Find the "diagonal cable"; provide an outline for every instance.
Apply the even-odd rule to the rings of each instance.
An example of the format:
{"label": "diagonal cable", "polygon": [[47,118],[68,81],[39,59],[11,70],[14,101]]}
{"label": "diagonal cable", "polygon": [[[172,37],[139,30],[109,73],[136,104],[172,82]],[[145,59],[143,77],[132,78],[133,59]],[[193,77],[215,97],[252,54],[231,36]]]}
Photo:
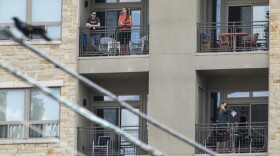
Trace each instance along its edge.
{"label": "diagonal cable", "polygon": [[201,150],[214,156],[218,155],[217,153],[205,147],[191,139],[176,131],[163,124],[140,111],[139,112],[133,109],[133,107],[126,102],[118,99],[116,95],[102,87],[76,72],[69,69],[54,59],[42,52],[37,48],[31,45],[27,44],[24,40],[16,38],[10,31],[3,29],[2,32],[5,35],[11,38],[18,43],[24,47],[32,51],[38,55],[44,58],[56,66],[60,68],[65,72],[81,81],[88,86],[94,89],[103,94],[108,96],[113,100],[117,102],[123,107],[124,107],[134,114],[139,116],[141,117],[156,127],[162,130],[176,138],[184,142]]}
{"label": "diagonal cable", "polygon": [[26,81],[46,94],[58,101],[64,104],[71,109],[76,112],[85,117],[93,122],[111,130],[115,133],[120,135],[126,139],[127,140],[134,144],[138,147],[142,149],[152,155],[161,156],[167,155],[162,152],[152,147],[133,137],[128,133],[122,130],[118,127],[112,124],[107,121],[102,119],[94,114],[88,110],[82,107],[67,100],[67,99],[55,94],[54,92],[47,87],[44,86],[39,83],[33,79],[25,75],[21,72],[15,68],[2,61],[0,61],[0,66],[6,70],[7,71],[15,75],[25,81]]}

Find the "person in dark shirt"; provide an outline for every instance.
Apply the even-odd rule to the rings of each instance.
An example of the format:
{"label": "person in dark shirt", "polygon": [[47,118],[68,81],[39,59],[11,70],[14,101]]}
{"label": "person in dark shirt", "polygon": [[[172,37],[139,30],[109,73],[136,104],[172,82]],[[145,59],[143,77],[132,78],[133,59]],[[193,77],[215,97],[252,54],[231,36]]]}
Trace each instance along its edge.
{"label": "person in dark shirt", "polygon": [[229,112],[228,107],[227,109],[227,104],[226,102],[222,102],[220,105],[219,110],[219,125],[218,132],[219,136],[217,138],[216,150],[218,151],[220,150],[224,150],[228,148],[228,144],[229,134],[227,131],[228,122]]}
{"label": "person in dark shirt", "polygon": [[91,35],[90,40],[92,45],[96,51],[99,51],[99,48],[98,47],[100,43],[100,33],[97,32],[99,31],[97,31],[100,26],[100,21],[98,17],[96,17],[96,11],[92,11],[91,14],[91,18],[90,16],[87,20],[86,27],[89,28],[90,32],[90,37]]}

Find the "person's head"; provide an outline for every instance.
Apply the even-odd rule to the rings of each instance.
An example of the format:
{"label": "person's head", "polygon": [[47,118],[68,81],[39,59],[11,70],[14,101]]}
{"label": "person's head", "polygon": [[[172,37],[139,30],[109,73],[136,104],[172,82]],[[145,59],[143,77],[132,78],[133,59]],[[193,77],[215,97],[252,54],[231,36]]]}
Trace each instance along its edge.
{"label": "person's head", "polygon": [[124,14],[129,15],[129,11],[127,7],[123,7],[122,10],[122,14]]}
{"label": "person's head", "polygon": [[227,107],[227,103],[224,101],[220,103],[220,108],[226,108]]}
{"label": "person's head", "polygon": [[96,17],[96,11],[91,11],[91,17],[94,18]]}

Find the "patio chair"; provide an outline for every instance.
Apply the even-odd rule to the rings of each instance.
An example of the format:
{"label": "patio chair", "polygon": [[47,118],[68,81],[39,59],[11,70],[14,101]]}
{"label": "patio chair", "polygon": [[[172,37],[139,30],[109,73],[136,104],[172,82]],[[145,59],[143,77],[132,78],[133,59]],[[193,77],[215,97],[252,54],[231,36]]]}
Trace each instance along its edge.
{"label": "patio chair", "polygon": [[[114,38],[107,37],[103,37],[100,39],[99,50],[101,53],[101,54],[105,55],[109,55],[110,54],[109,43],[115,43],[116,43],[116,40],[112,39]],[[112,48],[112,44],[111,44],[111,48]]]}
{"label": "patio chair", "polygon": [[115,55],[121,51],[120,48],[120,42],[117,42],[117,41],[113,39],[112,41],[108,42],[108,51],[110,55]]}
{"label": "patio chair", "polygon": [[92,156],[93,154],[93,156],[97,155],[108,156],[109,154],[109,143],[111,139],[110,136],[99,136],[96,144],[93,140]]}
{"label": "patio chair", "polygon": [[219,52],[220,52],[222,47],[226,46],[228,49],[228,51],[230,51],[232,47],[231,41],[229,36],[228,36],[221,34],[220,36],[219,34],[219,39],[218,43],[219,47]]}
{"label": "patio chair", "polygon": [[256,50],[258,47],[257,41],[258,39],[259,33],[255,33],[253,34],[249,34],[249,35],[244,37],[242,42],[244,47],[243,48],[244,52],[246,48],[247,47],[251,47],[252,51],[254,49]]}
{"label": "patio chair", "polygon": [[148,51],[148,36],[146,36],[148,35],[144,36],[137,41],[135,42],[130,41],[129,43],[130,53],[131,54],[141,55],[142,54],[147,51]]}

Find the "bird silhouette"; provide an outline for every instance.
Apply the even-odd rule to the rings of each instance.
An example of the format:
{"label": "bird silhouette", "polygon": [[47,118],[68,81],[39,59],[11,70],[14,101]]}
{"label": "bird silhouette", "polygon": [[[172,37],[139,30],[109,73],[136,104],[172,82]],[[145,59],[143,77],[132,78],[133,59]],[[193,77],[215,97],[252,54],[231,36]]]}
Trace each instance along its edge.
{"label": "bird silhouette", "polygon": [[18,18],[14,17],[13,18],[14,22],[15,20],[15,25],[19,31],[20,30],[26,37],[30,38],[31,33],[32,34],[36,34],[39,35],[45,39],[45,40],[50,41],[52,40],[50,38],[46,36],[46,32],[44,28],[40,27],[36,27],[25,23],[19,20]]}

